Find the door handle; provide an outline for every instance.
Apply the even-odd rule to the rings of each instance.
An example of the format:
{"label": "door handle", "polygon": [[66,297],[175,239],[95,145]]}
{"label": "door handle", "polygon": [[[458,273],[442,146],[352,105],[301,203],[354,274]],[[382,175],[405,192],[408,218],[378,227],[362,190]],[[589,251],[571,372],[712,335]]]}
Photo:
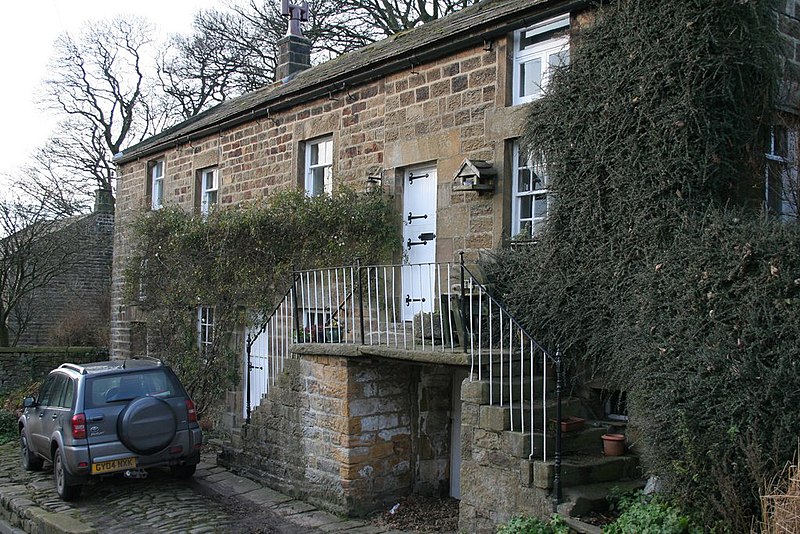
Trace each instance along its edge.
{"label": "door handle", "polygon": [[104,418],[104,417],[101,413],[100,415],[96,415],[92,416],[89,420],[92,422],[98,422],[103,420]]}
{"label": "door handle", "polygon": [[58,418],[58,413],[54,413],[52,416],[52,420],[54,420]]}
{"label": "door handle", "polygon": [[406,244],[408,251],[414,246],[419,245],[427,245],[427,242],[434,240],[437,236],[431,232],[426,232],[428,233],[423,233],[418,236],[419,241],[414,242],[409,237]]}
{"label": "door handle", "polygon": [[44,411],[41,411],[38,415],[39,418],[42,419],[44,417],[45,413]]}

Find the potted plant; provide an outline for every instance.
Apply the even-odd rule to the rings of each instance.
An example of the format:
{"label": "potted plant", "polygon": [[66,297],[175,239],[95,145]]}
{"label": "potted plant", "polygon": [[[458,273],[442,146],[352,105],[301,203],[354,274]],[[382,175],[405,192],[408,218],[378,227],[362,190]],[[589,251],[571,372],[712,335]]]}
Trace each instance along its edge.
{"label": "potted plant", "polygon": [[624,454],[626,446],[624,434],[612,433],[608,433],[601,436],[603,441],[603,451],[605,456],[621,456]]}
{"label": "potted plant", "polygon": [[[567,416],[569,417],[562,418],[560,422],[562,432],[570,432],[579,430],[583,428],[585,424],[586,420],[583,418],[575,416]],[[554,427],[558,422],[554,419],[549,420]]]}

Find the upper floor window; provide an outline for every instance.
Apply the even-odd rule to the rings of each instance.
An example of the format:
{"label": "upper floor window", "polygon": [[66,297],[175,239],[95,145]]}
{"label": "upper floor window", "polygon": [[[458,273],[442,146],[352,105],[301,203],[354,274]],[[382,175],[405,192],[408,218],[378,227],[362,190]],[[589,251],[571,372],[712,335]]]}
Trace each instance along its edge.
{"label": "upper floor window", "polygon": [[202,215],[207,215],[219,201],[219,172],[217,167],[211,167],[200,171],[199,181],[200,205],[200,211]]}
{"label": "upper floor window", "polygon": [[519,104],[529,102],[540,97],[544,88],[548,82],[553,68],[567,64],[569,60],[569,13],[559,17],[543,21],[525,29],[515,32],[513,50],[513,104]]}
{"label": "upper floor window", "polygon": [[197,323],[198,333],[198,344],[201,354],[205,354],[213,347],[214,337],[215,308],[211,306],[200,306],[198,309],[198,319]]}
{"label": "upper floor window", "polygon": [[151,209],[156,210],[163,207],[164,197],[164,160],[155,160],[148,163],[148,190]]}
{"label": "upper floor window", "polygon": [[536,238],[546,222],[549,208],[548,179],[543,165],[533,162],[520,148],[519,142],[515,141],[513,145],[513,163],[512,167],[513,177],[512,236],[518,236],[523,239]]}
{"label": "upper floor window", "polygon": [[305,152],[305,190],[309,196],[317,196],[325,194],[330,195],[333,190],[332,163],[333,145],[332,136],[311,141],[306,143]]}
{"label": "upper floor window", "polygon": [[772,128],[769,146],[766,154],[765,199],[765,206],[769,215],[788,220],[797,218],[800,214],[798,207],[800,183],[796,166],[798,135],[796,131],[790,130],[782,126],[777,125]]}

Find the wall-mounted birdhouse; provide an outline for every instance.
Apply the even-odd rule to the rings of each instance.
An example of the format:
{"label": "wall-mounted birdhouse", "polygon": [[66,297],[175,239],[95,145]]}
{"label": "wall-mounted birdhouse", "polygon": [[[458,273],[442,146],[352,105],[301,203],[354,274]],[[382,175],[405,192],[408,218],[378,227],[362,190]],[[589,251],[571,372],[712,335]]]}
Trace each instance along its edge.
{"label": "wall-mounted birdhouse", "polygon": [[494,191],[497,176],[497,172],[491,164],[481,160],[475,160],[465,159],[461,165],[453,180],[453,191],[475,191],[480,194]]}

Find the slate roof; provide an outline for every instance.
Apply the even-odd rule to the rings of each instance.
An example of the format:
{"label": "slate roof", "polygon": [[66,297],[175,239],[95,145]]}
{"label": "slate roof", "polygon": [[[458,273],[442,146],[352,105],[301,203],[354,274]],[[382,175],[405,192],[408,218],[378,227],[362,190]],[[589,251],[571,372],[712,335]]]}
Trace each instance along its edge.
{"label": "slate roof", "polygon": [[482,0],[476,4],[442,18],[394,35],[301,72],[290,78],[224,102],[116,154],[115,163],[122,164],[150,155],[185,142],[216,133],[276,111],[283,110],[321,96],[331,94],[417,65],[504,34],[514,28],[523,27],[538,20],[586,6],[587,0]]}

